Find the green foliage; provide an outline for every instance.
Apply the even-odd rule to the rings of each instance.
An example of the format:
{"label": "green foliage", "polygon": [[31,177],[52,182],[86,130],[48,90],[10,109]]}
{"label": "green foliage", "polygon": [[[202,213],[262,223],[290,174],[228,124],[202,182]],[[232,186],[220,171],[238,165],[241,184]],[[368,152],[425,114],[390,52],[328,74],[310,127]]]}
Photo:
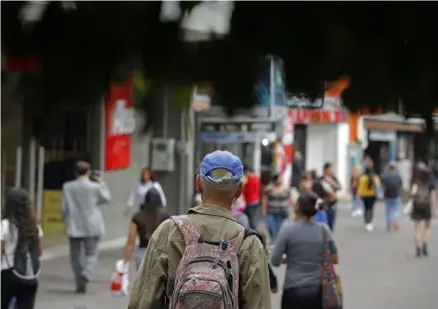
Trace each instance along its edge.
{"label": "green foliage", "polygon": [[[321,95],[324,89],[324,82],[336,79],[343,73],[351,77],[351,85],[342,98],[352,110],[364,107],[376,108],[380,106],[391,108],[401,100],[409,114],[419,114],[427,118],[438,104],[438,44],[435,39],[438,13],[428,2],[262,2],[236,1],[231,23],[231,33],[224,38],[204,43],[185,43],[180,40],[181,32],[178,22],[161,23],[159,19],[161,5],[160,1],[76,2],[77,10],[65,14],[59,2],[51,2],[42,21],[31,29],[23,28],[17,16],[23,2],[2,2],[2,48],[8,55],[17,57],[36,56],[41,63],[41,69],[36,75],[36,84],[32,88],[33,103],[29,111],[36,114],[55,109],[57,104],[92,104],[102,97],[111,81],[123,79],[137,69],[149,81],[148,90],[140,105],[147,115],[149,124],[159,117],[163,86],[170,85],[176,89],[188,89],[198,82],[208,82],[213,86],[221,104],[231,112],[237,108],[253,105],[253,87],[260,75],[259,60],[269,53],[284,58],[287,90],[293,93],[306,93],[313,97]],[[180,1],[182,11],[191,10],[200,1]]]}

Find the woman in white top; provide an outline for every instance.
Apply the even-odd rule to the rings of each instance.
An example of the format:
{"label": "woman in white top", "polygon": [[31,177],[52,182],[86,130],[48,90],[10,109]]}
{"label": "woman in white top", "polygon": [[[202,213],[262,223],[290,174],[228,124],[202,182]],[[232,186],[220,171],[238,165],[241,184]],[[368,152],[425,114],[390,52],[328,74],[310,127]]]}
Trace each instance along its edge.
{"label": "woman in white top", "polygon": [[157,178],[155,171],[151,170],[151,169],[147,167],[142,169],[140,176],[140,181],[136,184],[131,193],[127,202],[127,206],[125,211],[125,215],[128,216],[131,210],[134,206],[138,208],[134,211],[137,212],[139,208],[143,203],[147,192],[153,187],[158,191],[161,197],[163,207],[166,207],[166,198],[163,190],[160,184],[158,183]]}
{"label": "woman in white top", "polygon": [[[1,286],[1,308],[7,308],[13,298],[15,298],[17,309],[33,309],[34,307],[38,284],[37,283],[38,274],[30,274],[35,275],[33,280],[23,280],[18,277],[19,270],[14,264],[16,260],[16,249],[19,244],[21,249],[25,243],[28,246],[26,251],[18,251],[30,253],[32,263],[34,258],[38,264],[39,257],[42,253],[42,230],[37,224],[35,218],[33,208],[30,202],[28,193],[25,189],[17,188],[12,190],[8,193],[3,211],[1,223],[1,279],[3,283]],[[26,275],[31,275],[27,272]]]}

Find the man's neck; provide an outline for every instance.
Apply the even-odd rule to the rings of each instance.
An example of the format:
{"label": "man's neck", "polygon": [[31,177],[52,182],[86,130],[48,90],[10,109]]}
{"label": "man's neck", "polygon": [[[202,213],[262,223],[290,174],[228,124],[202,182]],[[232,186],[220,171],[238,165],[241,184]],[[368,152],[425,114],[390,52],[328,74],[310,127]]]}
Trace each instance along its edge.
{"label": "man's neck", "polygon": [[214,199],[202,199],[202,204],[213,205],[222,207],[226,209],[231,210],[232,206],[232,202],[230,205],[230,202],[219,201]]}

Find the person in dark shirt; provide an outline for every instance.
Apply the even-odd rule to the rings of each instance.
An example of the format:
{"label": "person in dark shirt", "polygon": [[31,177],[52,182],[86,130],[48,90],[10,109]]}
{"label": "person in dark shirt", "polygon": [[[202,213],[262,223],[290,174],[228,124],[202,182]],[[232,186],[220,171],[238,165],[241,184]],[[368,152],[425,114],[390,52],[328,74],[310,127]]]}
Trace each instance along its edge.
{"label": "person in dark shirt", "polygon": [[413,179],[412,183],[411,194],[413,198],[413,203],[411,217],[414,222],[414,234],[416,250],[416,257],[424,256],[428,256],[428,244],[431,232],[431,219],[437,215],[437,211],[435,207],[436,201],[436,188],[435,179],[431,170],[424,162],[420,162],[415,166]]}
{"label": "person in dark shirt", "polygon": [[386,220],[387,230],[391,232],[391,229],[398,230],[399,226],[398,221],[400,211],[401,203],[402,183],[402,179],[397,169],[397,166],[395,162],[390,162],[388,172],[383,175],[382,180],[382,187],[384,194],[386,209]]}
{"label": "person in dark shirt", "polygon": [[125,264],[130,262],[135,246],[137,235],[139,239],[139,243],[138,247],[135,251],[134,256],[137,270],[138,269],[142,261],[151,236],[160,224],[164,221],[170,218],[169,214],[163,211],[161,195],[159,191],[152,187],[146,194],[144,203],[141,206],[140,211],[135,214],[132,218],[129,230],[128,238],[125,247],[123,257]]}
{"label": "person in dark shirt", "polygon": [[334,176],[331,163],[325,163],[323,170],[323,176],[319,177],[314,183],[313,187],[313,191],[322,199],[327,213],[327,222],[331,230],[333,231],[336,218],[337,193],[341,188],[338,179]]}

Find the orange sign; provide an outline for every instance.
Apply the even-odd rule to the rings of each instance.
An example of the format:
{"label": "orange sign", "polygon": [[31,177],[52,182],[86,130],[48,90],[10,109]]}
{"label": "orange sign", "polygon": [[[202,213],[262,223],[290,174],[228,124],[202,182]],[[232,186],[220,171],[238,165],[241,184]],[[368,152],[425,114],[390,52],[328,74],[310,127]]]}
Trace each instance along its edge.
{"label": "orange sign", "polygon": [[326,91],[324,96],[326,97],[337,98],[341,98],[343,92],[349,87],[350,83],[350,79],[349,77],[344,75],[345,76],[342,76],[337,80],[333,82],[326,82]]}

